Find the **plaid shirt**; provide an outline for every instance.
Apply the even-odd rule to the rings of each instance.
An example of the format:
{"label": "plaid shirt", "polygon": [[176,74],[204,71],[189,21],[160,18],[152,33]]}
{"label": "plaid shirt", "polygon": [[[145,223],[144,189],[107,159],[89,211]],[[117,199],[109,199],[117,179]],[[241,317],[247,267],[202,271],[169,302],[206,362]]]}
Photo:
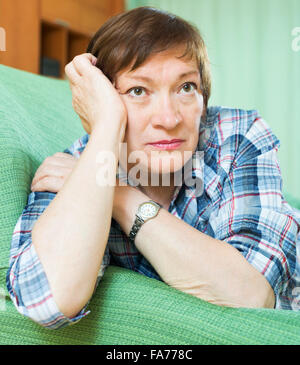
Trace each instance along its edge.
{"label": "plaid shirt", "polygon": [[[209,107],[205,121],[201,121],[198,145],[192,157],[192,177],[202,182],[202,194],[195,194],[194,188],[184,183],[177,187],[169,208],[169,212],[185,221],[196,229],[212,237],[226,242],[234,246],[267,280],[275,292],[276,300],[276,308],[300,310],[300,266],[295,249],[300,246],[300,212],[289,205],[282,196],[282,182],[281,173],[277,158],[277,152],[280,142],[263,119],[254,110],[248,111],[218,107]],[[14,304],[19,312],[46,327],[56,329],[76,322],[89,313],[86,309],[87,305],[73,318],[68,318],[60,312],[54,300],[44,271],[31,241],[31,231],[36,221],[55,196],[53,192],[31,192],[27,204],[17,222],[12,239],[9,269],[7,275],[7,287]],[[151,278],[162,280],[152,266],[129,240],[116,221],[112,219],[108,242],[98,276],[97,285],[101,279],[108,264],[124,267]],[[87,133],[64,151],[78,158],[88,142],[89,136]]]}

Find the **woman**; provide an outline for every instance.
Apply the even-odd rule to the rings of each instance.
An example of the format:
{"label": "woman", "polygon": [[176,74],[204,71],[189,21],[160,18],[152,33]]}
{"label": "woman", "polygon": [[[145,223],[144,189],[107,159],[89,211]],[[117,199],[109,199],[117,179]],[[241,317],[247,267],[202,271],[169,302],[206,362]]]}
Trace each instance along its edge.
{"label": "woman", "polygon": [[[36,172],[28,202],[17,224],[12,243],[10,266],[7,277],[8,289],[19,311],[47,328],[58,328],[77,321],[87,314],[86,306],[109,263],[126,267],[149,277],[161,280],[179,290],[218,305],[241,307],[291,308],[290,279],[295,272],[297,235],[299,230],[296,213],[284,200],[281,193],[281,175],[276,155],[280,142],[256,112],[207,106],[210,93],[209,63],[203,41],[197,30],[179,17],[152,8],[142,7],[116,16],[103,25],[93,38],[85,54],[75,57],[65,70],[70,82],[74,107],[87,133],[66,150],[46,159]],[[176,184],[174,177],[182,176],[183,170],[191,161],[190,180]],[[118,173],[129,172],[125,184],[116,179]],[[126,142],[127,153],[121,153],[120,142]],[[167,185],[163,181],[166,176],[171,178]],[[152,184],[151,175],[157,183]]]}

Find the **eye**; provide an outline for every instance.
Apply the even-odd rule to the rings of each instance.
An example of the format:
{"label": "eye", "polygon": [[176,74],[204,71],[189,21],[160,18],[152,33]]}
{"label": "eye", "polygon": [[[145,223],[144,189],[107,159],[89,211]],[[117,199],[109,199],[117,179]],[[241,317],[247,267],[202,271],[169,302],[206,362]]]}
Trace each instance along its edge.
{"label": "eye", "polygon": [[195,90],[197,90],[197,85],[195,83],[191,82],[187,82],[182,86],[181,90],[183,90],[183,93],[186,94],[190,94]]}
{"label": "eye", "polygon": [[127,95],[128,93],[129,95],[139,97],[145,95],[142,93],[145,93],[145,89],[142,87],[134,87],[127,91]]}

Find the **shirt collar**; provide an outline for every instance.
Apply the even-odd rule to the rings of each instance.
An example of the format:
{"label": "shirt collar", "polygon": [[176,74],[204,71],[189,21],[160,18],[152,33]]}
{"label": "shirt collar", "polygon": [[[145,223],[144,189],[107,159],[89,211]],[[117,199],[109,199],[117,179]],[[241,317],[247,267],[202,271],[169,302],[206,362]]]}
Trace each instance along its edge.
{"label": "shirt collar", "polygon": [[[191,171],[192,180],[195,184],[186,190],[189,198],[194,197],[196,198],[202,195],[205,191],[212,200],[217,192],[217,188],[220,178],[217,170],[218,164],[212,162],[220,146],[219,145],[215,137],[216,133],[216,124],[217,124],[221,107],[219,106],[207,108],[206,118],[201,120],[199,131],[199,138],[197,147],[192,156],[191,161],[189,161],[190,166],[188,170]],[[175,198],[176,200],[177,194]]]}

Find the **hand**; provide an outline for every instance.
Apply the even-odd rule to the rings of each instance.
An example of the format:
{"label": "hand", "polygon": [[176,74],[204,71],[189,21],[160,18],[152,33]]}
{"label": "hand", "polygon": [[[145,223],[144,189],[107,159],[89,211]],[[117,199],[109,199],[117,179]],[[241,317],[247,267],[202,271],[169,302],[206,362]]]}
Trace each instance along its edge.
{"label": "hand", "polygon": [[67,153],[58,152],[51,156],[47,157],[39,167],[36,172],[32,181],[31,188],[32,191],[47,191],[57,193],[61,189],[65,182],[68,177],[75,166],[78,160],[73,156]]}
{"label": "hand", "polygon": [[[31,191],[48,191],[56,193],[61,189],[65,182],[68,177],[77,163],[78,159],[71,155],[67,153],[58,152],[53,155],[46,158],[36,171],[33,179],[31,185]],[[116,179],[116,190],[119,184],[119,179]]]}
{"label": "hand", "polygon": [[[62,187],[78,161],[75,157],[66,153],[58,152],[51,156],[47,157],[39,167],[36,172],[32,181],[31,188],[32,192],[39,191],[47,191],[57,193]],[[149,198],[143,193],[136,188],[128,185],[124,185],[124,180],[121,186],[119,186],[119,178],[116,182],[113,206],[112,216],[121,224],[125,215],[122,208],[129,206],[129,202],[135,206]],[[124,229],[129,229],[129,226],[124,227]]]}
{"label": "hand", "polygon": [[116,123],[116,127],[120,132],[121,139],[123,140],[127,119],[127,110],[119,94],[110,81],[102,72],[100,69],[95,66],[97,58],[88,52],[75,57],[72,61],[65,66],[65,72],[69,80],[72,93],[72,104],[75,111],[79,116],[82,122],[84,129],[90,135],[98,123],[107,123],[107,131],[111,130],[112,126],[112,121]]}

